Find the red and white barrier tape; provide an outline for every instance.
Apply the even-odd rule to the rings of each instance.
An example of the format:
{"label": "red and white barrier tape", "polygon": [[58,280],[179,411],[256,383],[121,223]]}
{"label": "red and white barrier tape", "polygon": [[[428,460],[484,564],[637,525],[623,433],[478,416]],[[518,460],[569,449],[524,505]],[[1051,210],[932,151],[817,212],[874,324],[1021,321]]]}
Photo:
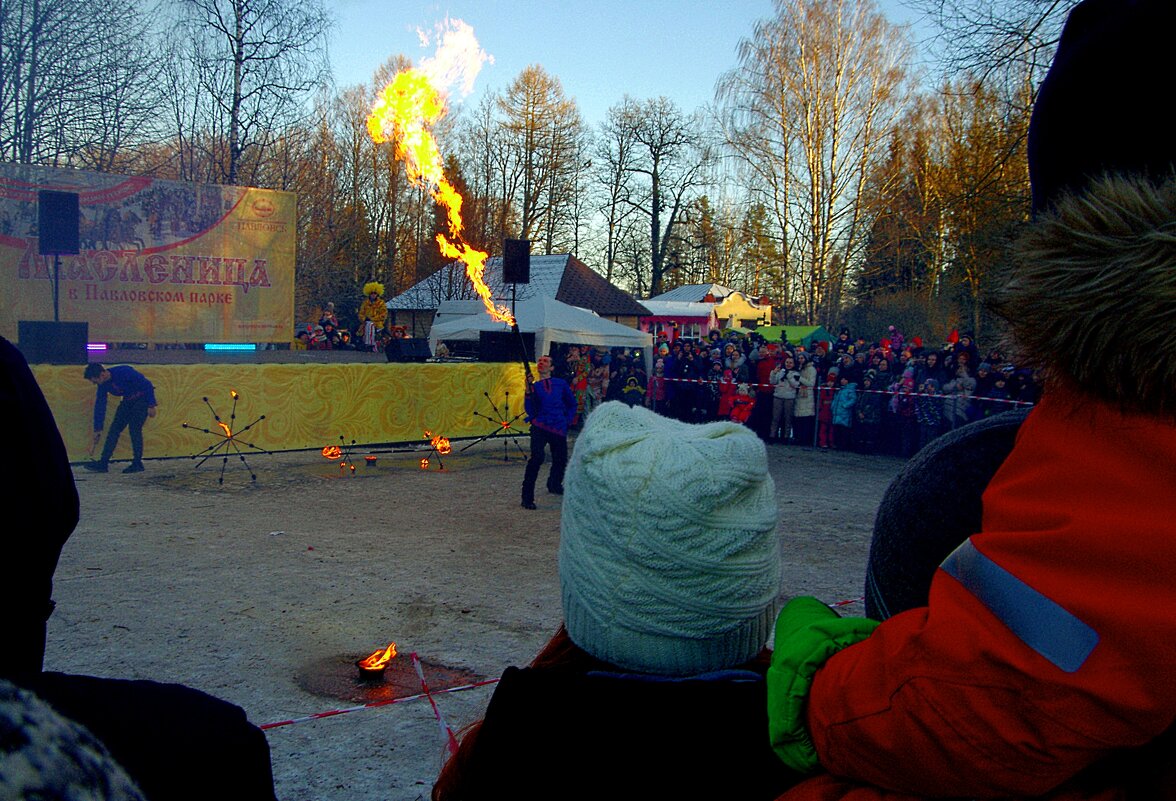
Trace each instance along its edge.
{"label": "red and white barrier tape", "polygon": [[[423,699],[428,699],[432,707],[434,715],[440,727],[442,736],[451,752],[456,752],[458,744],[455,734],[447,724],[433,696],[469,690],[498,683],[498,678],[490,679],[435,691],[430,690],[425,679],[420,661],[416,652],[411,652],[411,660],[421,682],[422,692],[414,695],[377,701],[351,707],[336,709],[291,719],[262,724],[258,728],[266,730],[304,723],[345,714]],[[863,602],[865,597],[858,597],[827,604],[832,608],[836,608]]]}
{"label": "red and white barrier tape", "polygon": [[418,700],[436,695],[459,692],[498,683],[499,679],[495,678],[430,692],[424,692],[408,696],[383,700],[347,708],[342,708],[291,719],[264,724],[258,727],[264,730],[276,728],[313,721],[344,714]]}
{"label": "red and white barrier tape", "polygon": [[420,681],[424,695],[428,699],[440,728],[442,739],[446,741],[447,746],[451,754],[456,754],[458,749],[458,742],[456,736],[446,722],[427,685],[420,660],[416,652],[411,652],[412,663]]}
{"label": "red and white barrier tape", "polygon": [[[1034,402],[1001,398],[995,398],[973,395],[962,396],[931,393],[903,392],[901,390],[873,389],[868,390],[856,388],[857,394],[877,394],[889,396],[902,395],[917,397],[949,399],[957,399],[962,398],[972,401],[987,401],[995,403],[1003,403],[1018,406],[1032,406]],[[695,384],[720,384],[724,383],[713,379],[694,379],[663,377],[664,381],[672,383]],[[726,383],[735,386],[744,383],[750,388],[774,389],[776,385],[754,382],[736,382],[732,381]],[[830,387],[825,384],[806,388],[817,395],[822,395],[830,390],[839,391],[841,387]]]}

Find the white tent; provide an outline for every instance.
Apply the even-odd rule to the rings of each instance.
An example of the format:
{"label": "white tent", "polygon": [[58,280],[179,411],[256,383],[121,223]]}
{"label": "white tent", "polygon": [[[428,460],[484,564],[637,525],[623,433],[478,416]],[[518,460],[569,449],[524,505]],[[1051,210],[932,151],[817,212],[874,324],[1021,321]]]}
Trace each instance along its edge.
{"label": "white tent", "polygon": [[[565,304],[550,297],[535,297],[518,303],[515,314],[521,332],[534,332],[536,353],[540,355],[549,353],[552,343],[578,344],[605,347],[642,348],[647,373],[652,367],[652,335],[602,318],[592,312]],[[509,331],[510,327],[489,317],[479,301],[443,302],[436,312],[429,336],[430,348],[435,354],[438,342],[445,340],[478,340],[481,331]]]}

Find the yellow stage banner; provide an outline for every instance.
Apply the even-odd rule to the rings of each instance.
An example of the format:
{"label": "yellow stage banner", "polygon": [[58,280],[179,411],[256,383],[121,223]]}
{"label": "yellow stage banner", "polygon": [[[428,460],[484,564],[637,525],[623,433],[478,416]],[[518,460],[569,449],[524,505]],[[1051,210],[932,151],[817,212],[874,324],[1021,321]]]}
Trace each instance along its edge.
{"label": "yellow stage banner", "polygon": [[[259,448],[271,451],[316,448],[339,444],[339,437],[362,444],[421,441],[426,430],[452,439],[487,435],[496,425],[474,413],[492,414],[487,396],[512,417],[523,410],[523,371],[519,364],[459,363],[423,364],[348,364],[180,365],[132,365],[154,384],[158,409],[144,427],[145,458],[191,456],[223,439],[223,432],[212,415],[213,410],[235,435]],[[83,366],[32,365],[32,369],[53,412],[72,462],[90,459],[95,388],[82,377]],[[114,459],[130,459],[130,440],[124,431]],[[106,421],[108,427],[119,399],[110,397]],[[528,430],[521,417],[514,424],[522,431]],[[247,456],[257,451],[242,445]]]}
{"label": "yellow stage banner", "polygon": [[163,343],[216,342],[289,342],[293,331],[296,196],[291,193],[239,187],[206,185],[3,163],[0,167],[0,265],[6,302],[0,315],[0,335],[16,341],[18,320],[53,320],[53,256],[39,256],[38,190],[73,192],[79,196],[79,254],[60,256],[59,295],[60,320],[89,323],[90,341]]}

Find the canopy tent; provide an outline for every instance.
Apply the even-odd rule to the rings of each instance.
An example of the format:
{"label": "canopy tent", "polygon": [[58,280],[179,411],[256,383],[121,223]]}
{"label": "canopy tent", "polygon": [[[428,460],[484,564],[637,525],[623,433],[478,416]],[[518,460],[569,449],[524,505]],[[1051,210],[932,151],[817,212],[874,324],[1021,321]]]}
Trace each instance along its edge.
{"label": "canopy tent", "polygon": [[[543,296],[517,302],[515,316],[521,331],[535,333],[536,355],[549,354],[553,342],[606,347],[642,348],[647,373],[652,367],[652,335],[602,318],[592,312]],[[478,340],[481,331],[508,331],[510,327],[491,318],[478,301],[442,302],[437,310],[429,336],[430,348],[435,354],[438,342],[446,340]]]}
{"label": "canopy tent", "polygon": [[760,334],[769,342],[779,341],[781,332],[786,332],[789,342],[794,345],[800,345],[808,349],[813,341],[832,341],[836,339],[822,326],[778,325],[776,326],[762,326],[756,329],[756,333]]}

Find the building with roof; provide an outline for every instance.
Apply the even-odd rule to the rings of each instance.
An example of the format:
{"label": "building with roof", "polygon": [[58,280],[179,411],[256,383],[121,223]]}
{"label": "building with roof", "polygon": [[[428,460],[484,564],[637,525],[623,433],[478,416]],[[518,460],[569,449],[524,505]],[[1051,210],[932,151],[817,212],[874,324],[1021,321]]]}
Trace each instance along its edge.
{"label": "building with roof", "polygon": [[[754,328],[772,323],[772,306],[767,297],[753,298],[742,292],[713,283],[681,286],[649,299],[645,304],[667,302],[711,305],[719,328]],[[643,329],[652,331],[643,320]]]}
{"label": "building with roof", "polygon": [[710,331],[719,327],[714,310],[715,304],[679,301],[648,300],[641,302],[650,312],[650,316],[643,316],[640,321],[641,330],[645,331],[657,338],[663,335],[671,341],[681,337],[692,339],[705,339]]}
{"label": "building with roof", "polygon": [[[517,300],[522,301],[537,297],[549,297],[569,305],[591,310],[599,316],[636,329],[640,318],[649,314],[648,310],[629,295],[609,282],[571,254],[543,255],[530,257],[530,282],[516,286]],[[435,314],[442,301],[473,299],[477,297],[461,263],[452,262],[387,302],[392,324],[404,326],[410,337],[427,337]],[[510,304],[512,287],[502,280],[502,257],[494,257],[487,260],[483,279],[490,288],[495,302]]]}

